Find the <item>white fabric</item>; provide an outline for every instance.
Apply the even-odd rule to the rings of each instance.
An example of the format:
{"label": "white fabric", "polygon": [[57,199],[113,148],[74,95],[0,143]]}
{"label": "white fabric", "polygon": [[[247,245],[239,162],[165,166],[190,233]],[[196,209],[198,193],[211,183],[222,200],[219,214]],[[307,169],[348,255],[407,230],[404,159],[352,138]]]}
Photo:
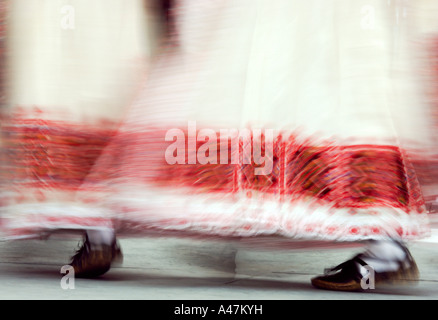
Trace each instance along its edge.
{"label": "white fabric", "polygon": [[[400,263],[406,261],[407,257],[405,252],[399,243],[392,241],[379,240],[377,241],[371,241],[369,242],[366,250],[360,258],[371,267],[372,267],[375,272],[386,272],[397,271],[400,267]],[[363,275],[366,269],[361,266],[361,267],[360,269]]]}
{"label": "white fabric", "polygon": [[106,229],[102,228],[103,229],[91,230],[87,230],[87,235],[91,245],[93,246],[104,245],[112,245],[115,239],[115,234],[113,229],[107,228]]}
{"label": "white fabric", "polygon": [[[87,133],[84,128],[103,132],[102,140],[109,138],[109,133],[121,120],[126,109],[138,91],[138,85],[147,73],[148,68],[158,49],[163,30],[153,1],[135,0],[14,0],[8,2],[7,39],[6,44],[8,49],[7,106],[6,113],[14,122],[16,114],[24,120],[37,119],[32,125],[44,136],[46,128],[52,129],[46,121],[54,120],[64,135],[60,149],[69,147],[66,132],[83,132],[85,137]],[[71,190],[58,190],[50,185],[52,178],[29,174],[28,180],[46,179],[47,185],[28,189],[3,178],[0,196],[0,225],[8,238],[18,238],[34,236],[41,232],[59,229],[76,229],[94,227],[107,227],[112,224],[108,216],[78,207],[78,203],[74,202]],[[50,159],[51,153],[46,160],[39,149],[38,154],[41,159],[41,166]],[[22,148],[26,141],[18,141],[18,148]],[[16,159],[11,155],[13,163],[18,163],[24,159]],[[48,151],[59,153],[59,149],[53,148]],[[25,201],[20,200],[22,193],[27,197]],[[33,146],[26,146],[29,153]],[[22,123],[14,123],[18,129]]]}
{"label": "white fabric", "polygon": [[406,254],[401,245],[393,241],[373,241],[369,243],[369,244],[365,253],[366,257],[378,259],[382,260],[395,261],[402,261],[406,258]]}
{"label": "white fabric", "polygon": [[145,5],[144,0],[74,0],[70,1],[58,0],[15,0],[9,2],[8,17],[8,60],[9,78],[8,105],[14,110],[18,105],[27,111],[37,107],[44,111],[44,118],[85,122],[103,118],[119,120],[138,89],[137,84],[142,78],[146,64],[156,51],[158,33],[157,20],[150,7]]}
{"label": "white fabric", "polygon": [[[267,0],[211,1],[181,0],[177,20],[180,49],[163,57],[155,65],[138,98],[129,110],[120,131],[139,135],[139,141],[145,137],[144,128],[186,128],[189,121],[194,121],[199,128],[222,129],[261,128],[283,130],[288,134],[292,133],[316,146],[325,141],[339,145],[362,144],[388,144],[424,152],[432,145],[430,119],[417,74],[418,60],[413,59],[418,30],[411,18],[415,8],[415,3],[375,0],[359,1],[341,0],[275,1]],[[428,234],[426,212],[408,212],[390,207],[372,207],[372,216],[368,209],[359,209],[355,216],[345,209],[306,199],[301,202],[279,202],[280,196],[253,193],[251,200],[243,191],[226,196],[205,194],[173,187],[159,188],[142,182],[141,178],[160,174],[160,170],[141,172],[129,171],[130,162],[122,163],[121,178],[108,182],[114,193],[102,199],[106,207],[113,209],[115,219],[130,221],[140,230],[150,227],[224,235],[250,236],[264,234],[280,234],[295,238],[308,238],[348,240],[387,237],[417,238]],[[148,154],[139,170],[147,170],[158,153],[132,146],[127,153]],[[365,230],[379,229],[379,233],[354,234],[355,227]],[[404,12],[397,19],[397,12]]]}
{"label": "white fabric", "polygon": [[[431,144],[429,119],[410,53],[417,48],[411,46],[417,35],[411,31],[410,17],[416,4],[383,0],[242,0],[234,1],[212,0],[180,0],[177,22],[180,48],[163,56],[154,66],[138,97],[128,110],[121,132],[135,132],[136,128],[151,126],[159,128],[186,127],[189,120],[212,129],[258,127],[287,131],[311,140],[316,145],[325,140],[340,144],[388,144],[425,151]],[[13,40],[12,53],[17,57],[13,83],[17,84],[11,95],[12,104],[48,104],[48,110],[57,110],[58,103],[64,103],[77,119],[104,114],[115,118],[122,113],[115,105],[120,106],[133,91],[138,69],[129,59],[141,51],[134,34],[128,30],[139,30],[140,20],[135,18],[127,25],[118,15],[124,12],[136,13],[141,0],[116,0],[104,10],[107,1],[92,2],[76,0],[76,15],[101,26],[115,18],[117,29],[98,28],[74,33],[67,34],[58,25],[59,1],[53,9],[50,5],[38,7],[38,1],[20,0],[21,7],[30,6],[28,11],[22,8],[16,12],[24,15],[16,21],[27,20],[26,12],[42,12],[30,20],[36,31],[50,34],[45,43],[36,41],[17,24],[13,30],[18,40]],[[105,195],[102,203],[91,209],[93,213],[113,209],[113,218],[134,222],[138,228],[154,226],[165,229],[236,235],[282,234],[292,237],[313,237],[325,239],[357,240],[365,238],[350,232],[354,227],[379,226],[391,237],[401,228],[406,232],[404,238],[427,235],[427,216],[418,212],[407,213],[395,208],[376,208],[373,218],[365,212],[353,217],[347,210],[328,207],[310,201],[302,203],[281,203],[268,197],[268,201],[256,195],[250,201],[241,193],[223,199],[173,190],[173,185],[163,191],[147,184],[135,185],[127,178],[122,181],[105,181],[116,190],[111,196]],[[76,36],[89,46],[70,54],[68,50],[61,50],[63,42],[58,40],[68,37],[67,44],[75,45]],[[90,58],[82,69],[71,69],[69,58]],[[59,83],[66,84],[53,95],[48,93]],[[149,151],[127,146],[127,151],[140,153]],[[119,68],[110,69],[113,61],[125,61]],[[19,63],[28,59],[36,70]],[[395,21],[398,9],[407,12]],[[127,52],[120,43],[126,42],[130,48]],[[61,66],[52,65],[51,61],[62,61]],[[338,233],[328,234],[336,226]],[[123,85],[114,81],[127,79]],[[85,185],[84,194],[90,190]],[[102,38],[102,43],[93,41]]]}
{"label": "white fabric", "polygon": [[[230,2],[182,0],[179,20],[181,53],[157,66],[154,81],[147,83],[142,95],[130,110],[126,127],[138,124],[178,124],[186,127],[189,120],[214,128],[242,128],[247,126],[296,131],[305,138],[311,137],[321,141],[332,138],[343,143],[405,143],[415,147],[430,146],[430,122],[415,73],[412,54],[417,48],[411,46],[414,35],[409,31],[412,27],[412,8],[392,1],[376,0],[351,1],[345,0],[274,1],[262,0],[243,0]],[[394,21],[397,10],[406,10],[398,22]],[[368,28],[367,19],[372,19],[372,24]],[[367,17],[367,8],[372,10]]]}

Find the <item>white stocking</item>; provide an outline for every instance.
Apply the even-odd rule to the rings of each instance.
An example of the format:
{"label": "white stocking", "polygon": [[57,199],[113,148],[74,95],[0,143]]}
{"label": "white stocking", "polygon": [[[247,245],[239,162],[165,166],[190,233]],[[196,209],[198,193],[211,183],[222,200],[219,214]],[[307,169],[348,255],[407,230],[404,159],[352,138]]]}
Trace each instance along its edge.
{"label": "white stocking", "polygon": [[399,267],[399,262],[406,260],[406,254],[401,244],[394,241],[388,240],[384,241],[381,240],[377,241],[372,241],[370,242],[366,252],[360,257],[377,272],[381,272],[396,271]]}
{"label": "white stocking", "polygon": [[92,245],[96,245],[96,246],[105,244],[106,245],[112,245],[114,241],[115,237],[114,230],[109,228],[104,229],[104,228],[100,229],[87,230],[87,234],[89,241]]}

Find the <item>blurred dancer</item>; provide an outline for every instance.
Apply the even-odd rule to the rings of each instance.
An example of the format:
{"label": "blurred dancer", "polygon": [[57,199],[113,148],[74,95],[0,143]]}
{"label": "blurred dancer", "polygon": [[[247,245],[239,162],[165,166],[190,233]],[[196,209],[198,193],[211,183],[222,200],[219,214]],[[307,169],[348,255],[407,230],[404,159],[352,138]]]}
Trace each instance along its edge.
{"label": "blurred dancer", "polygon": [[[84,244],[72,260],[77,276],[94,276],[106,271],[112,260],[121,255],[116,243],[111,220],[99,214],[83,210],[74,203],[74,195],[116,129],[126,107],[132,99],[159,45],[158,40],[162,32],[159,12],[153,1],[133,0],[98,0],[88,1],[74,0],[66,2],[61,0],[7,0],[7,66],[8,70],[6,98],[6,110],[2,110],[2,145],[3,149],[1,197],[1,230],[3,239],[23,239],[41,237],[57,231],[69,232],[73,230],[87,231]],[[0,40],[4,40],[3,33],[5,24],[1,23]],[[0,55],[3,51],[3,43],[0,47]]]}
{"label": "blurred dancer", "polygon": [[250,237],[262,235],[279,235],[297,240],[370,241],[366,252],[312,280],[315,287],[338,290],[358,290],[367,265],[375,269],[377,282],[393,283],[418,280],[418,269],[404,242],[429,235],[429,225],[419,184],[410,160],[426,157],[431,148],[430,127],[427,105],[417,84],[415,59],[410,56],[409,26],[410,8],[397,1],[370,0],[356,1],[341,0],[333,1],[317,0],[301,1],[277,0],[204,1],[183,0],[178,2],[175,18],[178,35],[178,47],[160,57],[116,135],[105,150],[78,195],[85,209],[111,216],[119,234],[143,234],[153,230],[231,237]]}

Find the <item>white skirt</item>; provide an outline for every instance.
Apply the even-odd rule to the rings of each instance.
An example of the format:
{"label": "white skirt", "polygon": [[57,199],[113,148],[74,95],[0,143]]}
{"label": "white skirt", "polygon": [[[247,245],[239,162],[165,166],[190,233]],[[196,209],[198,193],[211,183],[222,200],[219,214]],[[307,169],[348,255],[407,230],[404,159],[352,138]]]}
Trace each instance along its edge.
{"label": "white skirt", "polygon": [[159,18],[151,2],[146,6],[144,0],[95,0],[91,1],[77,0],[67,2],[60,0],[16,0],[8,2],[5,25],[6,29],[5,44],[7,48],[6,106],[2,110],[2,124],[1,207],[0,222],[3,238],[22,238],[38,236],[48,230],[108,227],[108,219],[92,212],[85,212],[72,203],[76,193],[102,150],[118,126],[126,108],[132,101],[158,47],[161,30]]}
{"label": "white skirt", "polygon": [[128,110],[124,122],[83,186],[78,200],[87,203],[86,207],[112,217],[115,228],[122,234],[139,234],[160,231],[228,237],[246,237],[274,235],[295,239],[317,240],[414,239],[427,236],[429,231],[428,218],[419,184],[410,160],[429,156],[432,143],[432,124],[419,73],[423,62],[413,54],[423,47],[413,43],[421,34],[415,26],[416,7],[404,7],[383,1],[312,0],[308,1],[269,0],[211,1],[205,2],[179,1],[177,20],[179,35],[178,50],[166,52],[155,65],[138,98]]}
{"label": "white skirt", "polygon": [[[283,236],[291,239],[351,241],[388,238],[417,239],[428,235],[429,225],[420,186],[410,160],[427,156],[431,145],[431,123],[418,72],[422,62],[411,57],[418,48],[411,43],[418,35],[411,26],[414,7],[405,7],[383,1],[313,0],[305,1],[275,0],[217,0],[209,1],[183,0],[178,3],[176,18],[179,47],[164,52],[151,68],[137,98],[126,111],[123,122],[73,199],[59,202],[57,208],[74,212],[80,221],[93,214],[90,227],[100,218],[113,226],[119,234],[132,235],[160,231],[223,237]],[[21,212],[35,210],[36,204],[18,203]],[[47,202],[43,200],[39,213],[48,212]],[[54,224],[46,228],[57,228],[61,226]]]}

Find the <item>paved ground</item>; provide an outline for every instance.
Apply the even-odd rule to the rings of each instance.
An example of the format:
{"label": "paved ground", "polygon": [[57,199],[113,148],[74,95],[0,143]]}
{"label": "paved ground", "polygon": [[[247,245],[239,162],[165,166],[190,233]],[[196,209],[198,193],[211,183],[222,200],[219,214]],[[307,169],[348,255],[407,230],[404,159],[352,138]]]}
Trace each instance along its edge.
{"label": "paved ground", "polygon": [[375,300],[386,299],[438,299],[438,238],[435,233],[435,238],[428,239],[429,242],[414,243],[410,247],[421,271],[421,280],[418,285],[411,287],[369,290],[363,293],[346,293],[317,290],[310,285],[310,278],[322,272],[325,267],[334,266],[362,249],[357,247],[301,248],[294,243],[293,249],[286,249],[287,245],[282,242],[273,249],[265,249],[271,243],[260,241],[257,245],[240,242],[224,242],[166,237],[134,239],[120,239],[126,261],[122,266],[112,268],[104,277],[95,280],[75,279],[75,288],[67,290],[61,288],[61,267],[69,261],[69,257],[77,247],[79,238],[36,241],[0,242],[0,299],[103,299],[214,300],[256,300],[371,299]]}

